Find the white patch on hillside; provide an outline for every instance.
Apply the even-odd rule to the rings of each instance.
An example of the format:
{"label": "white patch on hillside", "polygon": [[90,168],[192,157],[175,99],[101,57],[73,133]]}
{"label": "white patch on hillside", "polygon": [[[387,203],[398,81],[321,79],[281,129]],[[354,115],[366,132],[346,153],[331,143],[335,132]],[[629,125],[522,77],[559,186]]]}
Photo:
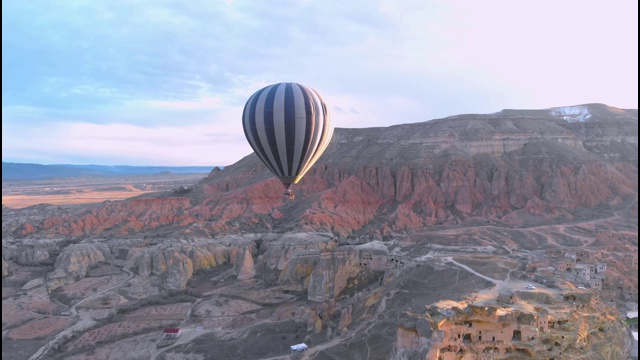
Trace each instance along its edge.
{"label": "white patch on hillside", "polygon": [[570,106],[568,107],[562,107],[550,109],[549,113],[554,116],[560,117],[564,120],[568,122],[584,122],[592,116],[586,106]]}
{"label": "white patch on hillside", "polygon": [[360,249],[381,250],[386,252],[388,251],[387,247],[383,242],[376,240],[363,244],[354,246],[356,247],[354,248]]}

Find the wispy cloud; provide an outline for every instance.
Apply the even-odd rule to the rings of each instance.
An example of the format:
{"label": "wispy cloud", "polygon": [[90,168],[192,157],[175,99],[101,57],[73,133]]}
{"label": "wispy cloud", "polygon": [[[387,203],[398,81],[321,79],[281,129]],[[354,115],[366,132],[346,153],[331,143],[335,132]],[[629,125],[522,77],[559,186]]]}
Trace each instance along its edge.
{"label": "wispy cloud", "polygon": [[138,165],[225,165],[238,161],[238,155],[247,155],[252,151],[245,142],[243,133],[239,135],[235,125],[221,124],[174,126],[166,126],[150,128],[127,124],[96,124],[72,122],[52,125],[45,125],[37,130],[24,132],[18,127],[10,126],[13,136],[5,138],[3,131],[3,153],[21,161],[53,163],[68,162],[94,163],[97,159],[102,164],[123,164],[122,159],[130,159],[125,164]]}
{"label": "wispy cloud", "polygon": [[[182,2],[162,0],[82,1],[8,1],[2,2],[2,89],[3,159],[30,158],[37,162],[53,157],[84,162],[91,158],[112,163],[148,163],[228,164],[251,152],[242,135],[240,117],[245,100],[255,91],[273,82],[294,81],[315,87],[331,105],[337,127],[367,127],[421,121],[463,113],[493,112],[505,108],[538,108],[596,102],[637,109],[638,90],[638,28],[637,3],[621,0],[605,2],[597,0],[574,1],[528,0],[513,2],[490,0],[484,2],[424,0],[284,1],[219,1],[197,0]],[[221,132],[226,140],[202,136]],[[109,134],[109,139],[94,136]]]}

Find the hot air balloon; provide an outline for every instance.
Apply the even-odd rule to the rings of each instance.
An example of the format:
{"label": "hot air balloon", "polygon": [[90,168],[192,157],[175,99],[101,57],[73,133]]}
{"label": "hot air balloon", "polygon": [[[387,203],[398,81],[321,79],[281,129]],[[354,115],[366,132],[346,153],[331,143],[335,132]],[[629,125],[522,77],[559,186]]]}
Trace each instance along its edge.
{"label": "hot air balloon", "polygon": [[295,196],[289,186],[297,183],[320,157],[328,145],[333,135],[333,129],[327,107],[320,94],[315,90],[307,86],[296,83],[277,83],[260,89],[251,96],[244,107],[243,116],[243,127],[246,138],[256,154],[271,172],[281,181],[285,188],[285,194],[290,200]]}

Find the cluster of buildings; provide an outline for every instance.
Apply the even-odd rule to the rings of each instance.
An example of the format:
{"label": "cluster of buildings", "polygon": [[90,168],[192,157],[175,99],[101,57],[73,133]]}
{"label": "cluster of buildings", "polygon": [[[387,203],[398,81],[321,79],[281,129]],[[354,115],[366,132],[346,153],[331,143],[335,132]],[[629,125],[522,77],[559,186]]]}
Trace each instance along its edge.
{"label": "cluster of buildings", "polygon": [[[595,290],[601,300],[626,311],[637,311],[638,296],[637,289],[632,289],[613,282],[607,283],[607,263],[601,262],[591,262],[591,255],[587,252],[580,251],[572,252],[567,252],[560,250],[555,250],[534,255],[527,265],[526,269],[528,277],[537,282],[552,285],[560,278],[570,282],[579,288]],[[624,266],[630,267],[637,264],[637,258],[631,254],[626,254],[623,259]]]}
{"label": "cluster of buildings", "polygon": [[487,358],[496,354],[504,354],[507,348],[517,348],[523,357],[532,357],[530,350],[531,341],[540,340],[549,329],[564,325],[568,320],[563,318],[557,319],[551,317],[546,309],[536,308],[534,312],[528,313],[510,309],[506,310],[499,306],[483,306],[469,305],[464,309],[455,308],[445,309],[429,306],[426,311],[437,326],[436,333],[432,337],[434,343],[426,359],[441,359],[446,360],[476,358],[478,354],[487,354]]}
{"label": "cluster of buildings", "polygon": [[551,252],[550,256],[544,255],[530,261],[527,265],[526,269],[528,276],[532,279],[541,283],[554,283],[557,275],[573,283],[579,287],[588,287],[598,291],[604,289],[606,277],[607,264],[602,262],[594,263],[585,262],[581,259],[589,258],[589,253],[565,253],[559,254]]}

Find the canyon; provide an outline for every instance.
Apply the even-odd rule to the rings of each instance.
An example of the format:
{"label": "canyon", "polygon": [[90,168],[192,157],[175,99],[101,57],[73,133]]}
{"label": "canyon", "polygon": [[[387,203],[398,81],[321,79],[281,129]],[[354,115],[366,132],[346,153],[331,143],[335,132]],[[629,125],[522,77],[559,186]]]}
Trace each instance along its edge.
{"label": "canyon", "polygon": [[[147,193],[125,200],[68,206],[42,204],[19,209],[3,206],[3,352],[17,359],[348,359],[575,359],[627,359],[635,346],[625,316],[635,302],[637,318],[637,204],[638,182],[637,109],[617,109],[599,103],[538,110],[504,110],[494,114],[466,115],[384,128],[338,129],[324,155],[299,184],[292,186],[297,198],[292,202],[283,196],[284,189],[253,154],[223,169],[216,168],[201,181],[169,191]],[[182,328],[181,337],[163,341],[162,328]],[[310,348],[293,354],[288,347],[303,342]],[[584,269],[600,269],[599,274],[582,275]]]}

